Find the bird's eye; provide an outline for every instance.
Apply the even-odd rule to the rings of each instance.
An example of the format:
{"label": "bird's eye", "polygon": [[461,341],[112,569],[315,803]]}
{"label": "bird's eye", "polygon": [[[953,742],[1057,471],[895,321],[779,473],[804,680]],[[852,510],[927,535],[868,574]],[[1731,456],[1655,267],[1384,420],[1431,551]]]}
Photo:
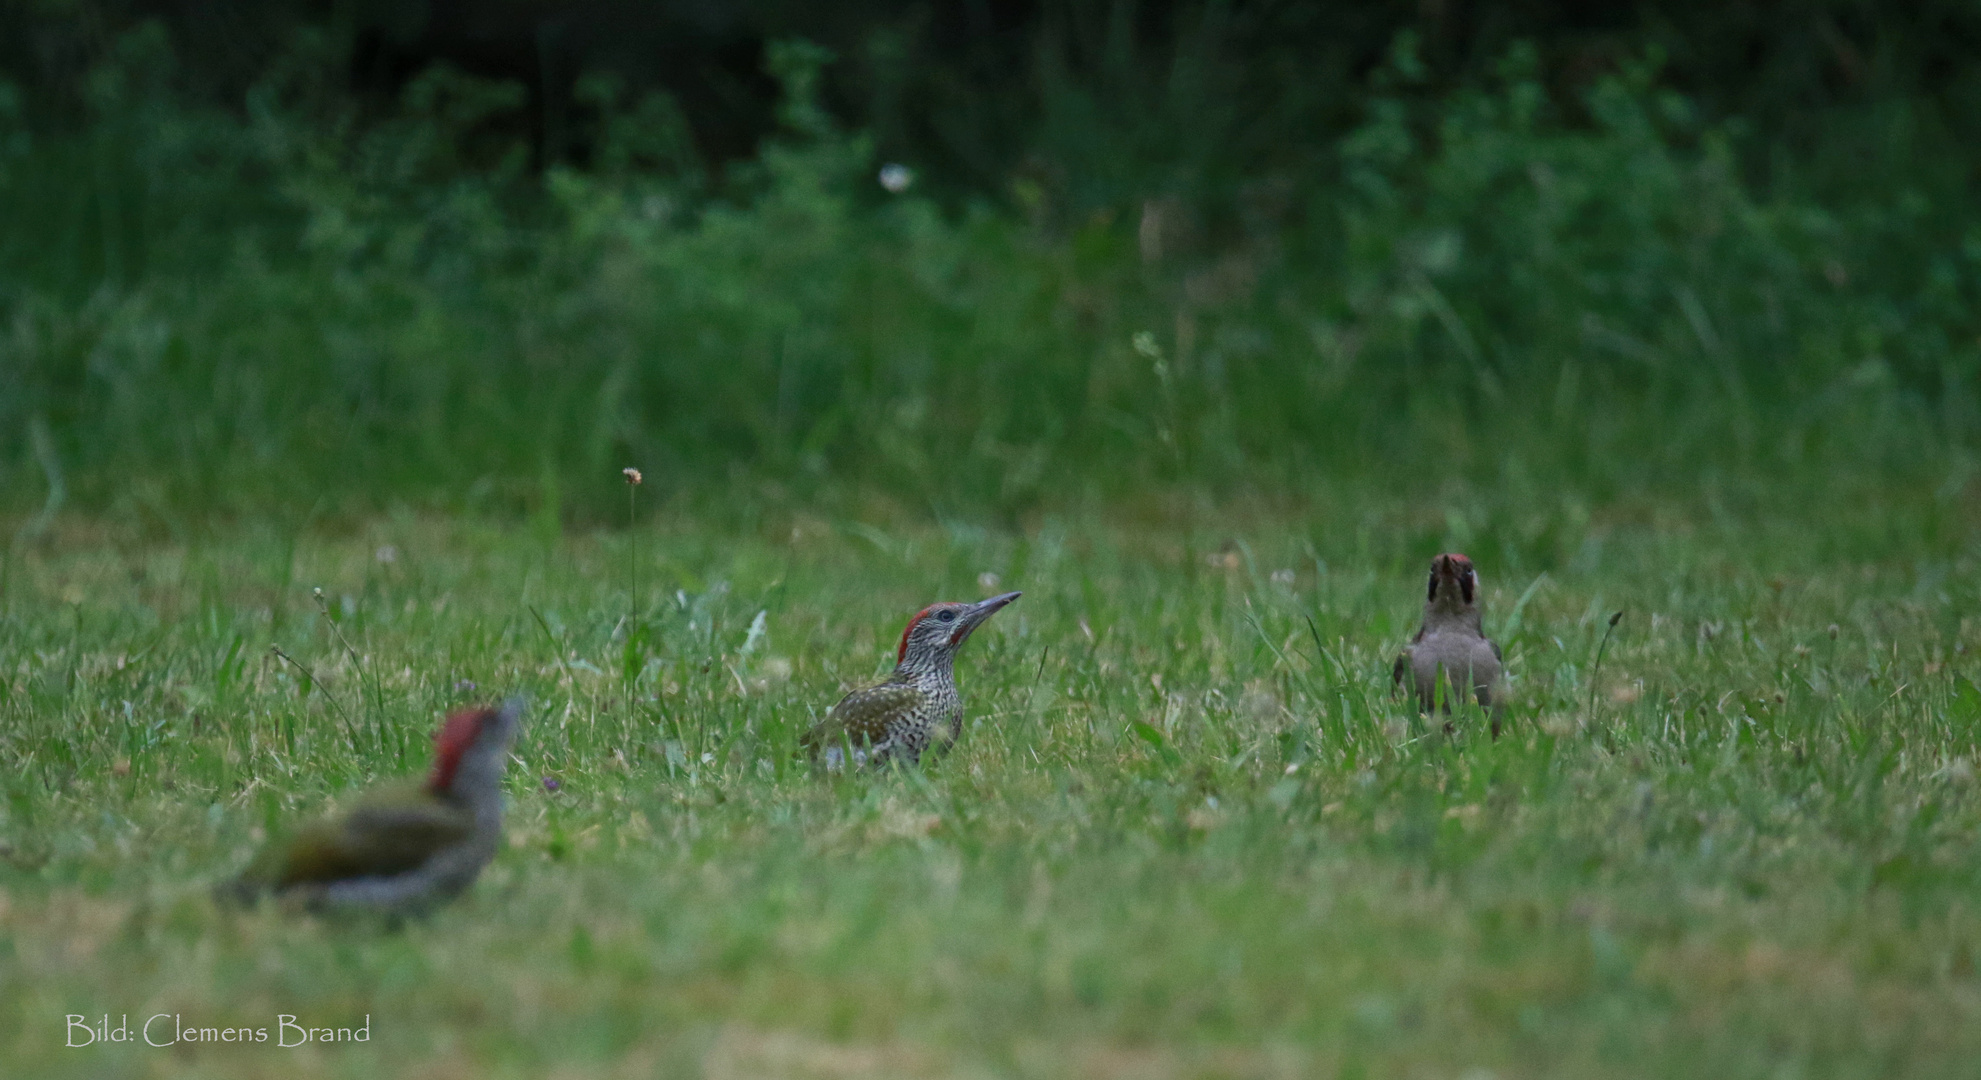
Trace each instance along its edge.
{"label": "bird's eye", "polygon": [[937,617],[940,621],[947,622],[953,622],[956,613],[952,610],[945,610],[938,613]]}

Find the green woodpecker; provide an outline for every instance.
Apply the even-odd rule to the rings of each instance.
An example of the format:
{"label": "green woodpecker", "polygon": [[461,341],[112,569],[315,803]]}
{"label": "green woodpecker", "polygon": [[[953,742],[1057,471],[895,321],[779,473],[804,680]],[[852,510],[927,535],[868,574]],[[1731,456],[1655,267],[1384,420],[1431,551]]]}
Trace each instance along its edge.
{"label": "green woodpecker", "polygon": [[248,902],[265,893],[318,911],[369,911],[395,915],[412,914],[444,902],[464,890],[494,856],[500,840],[502,809],[501,779],[522,711],[521,698],[511,698],[501,706],[466,709],[451,714],[436,735],[435,761],[425,781],[388,784],[364,793],[340,814],[311,822],[280,843],[270,843],[224,891],[229,898]]}
{"label": "green woodpecker", "polygon": [[855,765],[902,761],[913,764],[932,746],[946,750],[959,736],[963,708],[955,683],[953,664],[958,650],[976,628],[1021,595],[1013,591],[975,603],[936,603],[913,616],[902,632],[894,672],[880,683],[846,694],[801,741],[813,757],[832,770],[845,766],[848,750]]}
{"label": "green woodpecker", "polygon": [[1453,553],[1437,555],[1432,561],[1422,626],[1393,664],[1393,681],[1400,686],[1407,675],[1411,677],[1416,701],[1422,712],[1436,709],[1442,679],[1443,710],[1449,714],[1454,704],[1470,695],[1490,714],[1492,735],[1497,738],[1500,728],[1502,662],[1500,647],[1483,635],[1479,579],[1468,556]]}

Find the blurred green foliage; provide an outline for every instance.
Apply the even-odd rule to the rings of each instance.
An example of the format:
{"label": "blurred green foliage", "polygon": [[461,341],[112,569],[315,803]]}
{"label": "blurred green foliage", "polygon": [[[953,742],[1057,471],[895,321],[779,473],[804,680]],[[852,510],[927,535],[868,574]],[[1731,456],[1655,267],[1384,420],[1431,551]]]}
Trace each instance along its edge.
{"label": "blurred green foliage", "polygon": [[1186,486],[1274,491],[1316,483],[1540,483],[1615,494],[1723,482],[1812,494],[1845,473],[1964,487],[1976,418],[1981,219],[1964,198],[1957,130],[1904,88],[1830,114],[1834,138],[1791,147],[1677,89],[1663,47],[1642,42],[1584,83],[1565,87],[1530,43],[1451,75],[1408,29],[1338,103],[1341,130],[1287,131],[1305,97],[1248,125],[1241,112],[1266,76],[1227,49],[1215,6],[1162,64],[1117,22],[1069,19],[1041,40],[1034,145],[1054,154],[1015,162],[996,191],[937,184],[883,191],[876,138],[830,108],[832,51],[794,40],[766,49],[763,70],[783,88],[776,129],[746,162],[708,160],[678,99],[603,70],[576,79],[572,93],[595,121],[582,164],[549,159],[530,140],[530,88],[437,62],[381,103],[350,92],[351,35],[300,30],[258,71],[237,108],[196,94],[165,23],[143,20],[105,45],[79,80],[79,112],[37,118],[18,86],[0,85],[0,445],[0,498],[26,512],[59,491],[78,505],[162,517],[284,505],[363,509],[397,501],[500,513],[611,514],[617,495],[596,481],[633,462],[672,488],[719,493],[738,483],[878,490],[911,505],[972,505],[1013,513],[1052,499]]}

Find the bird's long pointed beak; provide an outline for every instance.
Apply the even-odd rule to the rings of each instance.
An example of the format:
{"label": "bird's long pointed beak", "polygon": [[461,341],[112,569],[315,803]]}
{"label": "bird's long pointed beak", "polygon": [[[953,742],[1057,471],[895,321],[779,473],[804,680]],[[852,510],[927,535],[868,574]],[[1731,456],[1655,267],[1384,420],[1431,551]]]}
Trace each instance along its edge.
{"label": "bird's long pointed beak", "polygon": [[1013,591],[986,599],[978,603],[965,613],[962,622],[957,631],[952,637],[952,644],[959,644],[969,636],[972,631],[1000,610],[1022,596],[1022,592]]}
{"label": "bird's long pointed beak", "polygon": [[1023,596],[1021,591],[1013,591],[989,598],[980,602],[976,606],[975,617],[980,618],[987,617]]}
{"label": "bird's long pointed beak", "polygon": [[505,756],[514,757],[511,751],[520,729],[526,703],[524,695],[514,694],[501,702],[497,708],[493,724],[485,728],[481,736],[482,739],[494,738],[499,741]]}

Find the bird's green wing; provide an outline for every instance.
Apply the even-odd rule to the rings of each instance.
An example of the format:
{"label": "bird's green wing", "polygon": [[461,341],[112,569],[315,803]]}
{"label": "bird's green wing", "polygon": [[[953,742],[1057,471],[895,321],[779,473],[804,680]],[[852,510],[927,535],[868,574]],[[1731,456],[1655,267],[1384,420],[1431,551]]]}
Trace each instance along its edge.
{"label": "bird's green wing", "polygon": [[277,888],[358,877],[391,875],[415,869],[440,849],[470,837],[474,821],[468,810],[436,797],[418,785],[382,789],[368,794],[342,815],[321,819],[299,829],[287,842],[268,846],[243,875],[243,880]]}
{"label": "bird's green wing", "polygon": [[923,704],[923,692],[913,686],[895,683],[884,683],[876,686],[851,692],[833,707],[824,719],[803,738],[803,745],[814,750],[837,743],[843,738],[855,746],[871,744],[883,738],[889,719]]}

